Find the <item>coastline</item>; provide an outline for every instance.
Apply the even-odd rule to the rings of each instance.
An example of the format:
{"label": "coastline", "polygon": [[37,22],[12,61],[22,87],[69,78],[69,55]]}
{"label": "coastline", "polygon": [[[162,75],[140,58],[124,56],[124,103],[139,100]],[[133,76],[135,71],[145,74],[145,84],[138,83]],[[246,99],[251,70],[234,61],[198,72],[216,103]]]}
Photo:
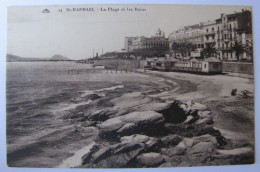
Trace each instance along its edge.
{"label": "coastline", "polygon": [[[166,167],[188,166],[225,165],[241,163],[250,164],[254,162],[254,123],[254,94],[253,79],[226,75],[203,75],[173,72],[145,71],[140,69],[136,71],[118,72],[102,69],[89,68],[88,70],[82,70],[78,73],[68,73],[64,65],[68,66],[72,69],[83,69],[85,65],[65,63],[60,66],[56,63],[50,64],[38,64],[43,67],[36,67],[38,76],[28,67],[29,72],[17,80],[16,76],[19,68],[26,69],[26,63],[21,63],[20,66],[13,67],[8,73],[8,90],[13,92],[8,92],[8,133],[8,165],[14,167],[26,166],[31,167],[99,168]],[[20,134],[15,126],[29,126],[28,133]],[[162,160],[154,164],[145,164],[146,160],[139,159],[154,158]],[[230,91],[236,87],[238,91],[237,96],[231,96]],[[249,92],[248,97],[244,98],[240,93],[243,89]],[[37,125],[43,132],[34,132],[34,128],[29,125]],[[118,164],[112,164],[116,159],[124,159]],[[18,114],[23,114],[23,119],[15,118]],[[95,145],[87,145],[95,141]],[[205,150],[203,146],[211,148]],[[25,143],[25,138],[30,138]],[[34,95],[28,94],[33,91]]]}
{"label": "coastline", "polygon": [[[212,125],[215,130],[220,131],[223,137],[227,140],[227,144],[219,150],[217,148],[216,152],[220,154],[221,150],[227,150],[226,154],[230,157],[225,160],[228,162],[237,163],[235,159],[243,159],[243,157],[248,157],[252,158],[244,163],[252,163],[252,159],[254,156],[252,152],[254,148],[254,132],[251,131],[254,129],[254,110],[252,109],[254,96],[252,83],[254,79],[250,78],[243,78],[234,76],[222,75],[206,76],[208,75],[198,75],[183,73],[176,73],[172,72],[162,73],[155,71],[148,71],[144,73],[143,71],[138,71],[138,73],[150,77],[160,78],[157,82],[170,84],[171,83],[174,88],[157,90],[157,93],[152,95],[151,97],[155,97],[166,101],[174,99],[183,102],[189,101],[191,100],[197,103],[205,104],[211,112],[211,116],[213,121]],[[241,117],[238,119],[224,116],[238,108],[233,104],[235,103],[240,104],[248,100],[252,100],[244,107],[251,109],[245,114],[243,109],[235,112],[239,113],[241,111],[246,115]],[[250,91],[250,96],[246,99],[241,98],[239,95],[235,97],[230,96],[230,90],[236,87],[239,91],[246,90]],[[220,106],[223,108],[230,108],[221,114],[219,112],[219,108],[214,106],[216,105]],[[236,77],[235,82],[231,84],[230,77]],[[84,166],[78,166],[81,168],[90,167],[99,168],[101,167],[89,166]],[[245,131],[242,126],[244,125],[249,125]],[[248,124],[244,124],[243,119],[247,119]],[[229,104],[226,104],[227,102],[232,103],[233,108],[231,108]],[[242,125],[239,127],[232,124],[237,123]],[[201,165],[211,165],[210,163],[200,164]],[[165,167],[173,165],[165,164],[164,162]],[[237,153],[232,156],[232,151]],[[185,166],[187,165],[180,164],[177,166]],[[213,164],[216,165],[225,165],[223,164]],[[212,88],[208,86],[212,84]],[[109,146],[109,141],[106,145]],[[87,155],[89,152],[85,152]]]}

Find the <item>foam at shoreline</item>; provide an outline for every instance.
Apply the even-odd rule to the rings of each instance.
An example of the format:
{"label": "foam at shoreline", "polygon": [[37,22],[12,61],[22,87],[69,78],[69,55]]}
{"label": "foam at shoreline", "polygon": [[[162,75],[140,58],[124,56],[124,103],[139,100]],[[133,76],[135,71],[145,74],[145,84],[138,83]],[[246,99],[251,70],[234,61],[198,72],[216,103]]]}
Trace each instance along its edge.
{"label": "foam at shoreline", "polygon": [[93,142],[91,143],[87,146],[86,146],[79,150],[74,153],[74,155],[64,160],[63,160],[61,164],[56,167],[58,168],[71,168],[76,167],[80,165],[81,165],[81,161],[82,161],[81,159],[83,155],[90,151],[90,150],[95,143],[96,142]]}

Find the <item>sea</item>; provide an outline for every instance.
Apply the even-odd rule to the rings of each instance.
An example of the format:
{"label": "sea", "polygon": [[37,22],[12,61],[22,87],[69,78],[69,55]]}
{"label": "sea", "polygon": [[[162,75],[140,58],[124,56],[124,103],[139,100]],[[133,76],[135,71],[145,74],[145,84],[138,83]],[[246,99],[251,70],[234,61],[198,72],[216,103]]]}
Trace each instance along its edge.
{"label": "sea", "polygon": [[68,120],[63,120],[62,116],[65,112],[78,106],[90,103],[90,101],[85,101],[81,98],[94,92],[99,93],[101,97],[107,91],[125,87],[116,80],[125,78],[124,75],[115,77],[103,69],[94,68],[92,65],[72,62],[7,62],[6,99],[6,121],[7,155],[7,163],[9,167],[73,167],[80,165],[82,153],[87,150],[89,146],[93,144],[93,139],[96,133],[96,130],[90,128],[88,131],[78,132],[76,124]]}

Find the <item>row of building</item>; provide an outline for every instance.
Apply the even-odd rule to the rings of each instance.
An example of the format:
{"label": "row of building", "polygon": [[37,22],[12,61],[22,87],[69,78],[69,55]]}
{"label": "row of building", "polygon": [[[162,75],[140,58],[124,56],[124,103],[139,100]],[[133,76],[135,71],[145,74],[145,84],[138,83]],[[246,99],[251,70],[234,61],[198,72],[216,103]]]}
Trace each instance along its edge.
{"label": "row of building", "polygon": [[[221,60],[228,60],[232,61],[237,59],[235,52],[230,50],[232,46],[236,41],[243,45],[245,51],[239,55],[239,60],[252,60],[253,58],[252,48],[253,44],[252,35],[252,22],[251,11],[247,10],[242,10],[241,12],[237,12],[230,14],[221,14],[220,18],[212,21],[203,22],[193,25],[184,26],[173,32],[166,38],[164,32],[159,29],[156,33],[155,36],[149,37],[140,36],[136,37],[125,37],[125,50],[129,52],[139,49],[163,48],[168,47],[172,56],[175,52],[172,48],[172,43],[179,43],[190,42],[196,45],[196,50],[191,52],[189,56],[196,57],[201,57],[201,52],[208,44],[212,44],[216,48],[217,52],[214,56]],[[181,54],[177,54],[178,57],[182,58]],[[251,50],[248,49],[251,47]]]}

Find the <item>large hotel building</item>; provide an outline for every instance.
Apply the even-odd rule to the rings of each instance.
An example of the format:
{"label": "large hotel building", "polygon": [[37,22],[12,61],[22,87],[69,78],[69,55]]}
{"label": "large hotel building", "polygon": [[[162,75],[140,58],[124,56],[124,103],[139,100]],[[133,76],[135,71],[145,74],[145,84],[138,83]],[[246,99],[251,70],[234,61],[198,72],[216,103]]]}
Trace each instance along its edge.
{"label": "large hotel building", "polygon": [[169,43],[167,38],[165,37],[165,33],[159,29],[158,29],[155,34],[154,36],[148,37],[141,36],[131,37],[125,37],[125,50],[127,51],[131,51],[139,49],[144,49],[161,48],[167,48],[169,47]]}
{"label": "large hotel building", "polygon": [[[252,47],[252,23],[251,12],[247,10],[242,10],[242,12],[238,12],[231,14],[221,14],[220,18],[215,20],[206,22],[202,22],[198,24],[187,26],[182,27],[175,31],[170,34],[168,39],[170,48],[171,49],[172,43],[189,42],[196,44],[197,50],[190,54],[194,56],[201,56],[200,51],[207,46],[205,44],[213,44],[216,49],[217,49],[218,53],[216,57],[222,60],[237,60],[235,53],[230,50],[235,41],[239,42],[239,43],[245,47]],[[239,56],[239,60],[243,59],[252,60],[252,52],[246,51]]]}

